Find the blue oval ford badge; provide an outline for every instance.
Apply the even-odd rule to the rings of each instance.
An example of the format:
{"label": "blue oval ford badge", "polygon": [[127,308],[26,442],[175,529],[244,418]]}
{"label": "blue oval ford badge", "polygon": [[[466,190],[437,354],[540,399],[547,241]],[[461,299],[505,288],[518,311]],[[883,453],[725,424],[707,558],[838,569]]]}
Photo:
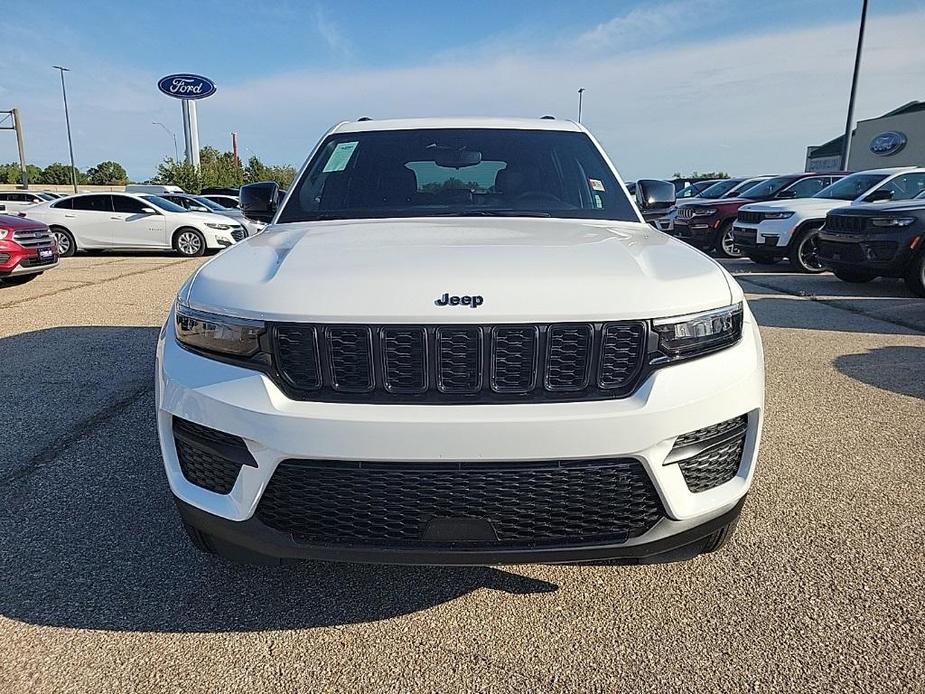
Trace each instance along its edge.
{"label": "blue oval ford badge", "polygon": [[870,142],[870,151],[875,154],[882,156],[889,156],[895,154],[903,149],[907,142],[907,138],[904,133],[896,131],[888,131],[878,135]]}
{"label": "blue oval ford badge", "polygon": [[169,96],[180,99],[202,99],[210,96],[216,92],[216,85],[209,79],[195,74],[173,74],[161,78],[158,83],[158,87],[161,92]]}

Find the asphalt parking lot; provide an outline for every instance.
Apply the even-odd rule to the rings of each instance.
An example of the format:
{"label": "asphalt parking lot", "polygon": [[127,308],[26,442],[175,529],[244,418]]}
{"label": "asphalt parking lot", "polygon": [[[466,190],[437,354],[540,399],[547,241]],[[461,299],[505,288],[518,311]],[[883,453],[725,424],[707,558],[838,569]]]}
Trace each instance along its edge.
{"label": "asphalt parking lot", "polygon": [[736,536],[725,551],[686,563],[649,566],[535,566],[470,569],[404,568],[311,564],[274,568],[229,565],[197,553],[187,541],[173,511],[159,457],[153,418],[153,351],[158,329],[180,283],[201,261],[142,254],[71,258],[31,284],[0,289],[0,479],[0,562],[0,692],[525,691],[923,691],[925,635],[925,475],[925,301],[914,298],[896,281],[847,286],[831,276],[792,276],[783,265],[766,268],[730,261],[763,328],[768,378],[768,407],[760,466]]}

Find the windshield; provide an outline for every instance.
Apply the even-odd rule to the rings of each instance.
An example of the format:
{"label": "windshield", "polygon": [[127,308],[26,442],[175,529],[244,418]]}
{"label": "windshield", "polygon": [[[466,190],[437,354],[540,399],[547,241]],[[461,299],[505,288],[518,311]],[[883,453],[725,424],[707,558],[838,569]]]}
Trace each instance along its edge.
{"label": "windshield", "polygon": [[708,199],[718,199],[743,182],[745,179],[725,179],[710,186],[700,193],[698,197]]}
{"label": "windshield", "polygon": [[597,148],[585,133],[504,129],[419,129],[337,134],[326,139],[292,191],[279,219],[279,223],[325,219],[380,218],[446,216],[537,216],[638,221],[635,210]]}
{"label": "windshield", "polygon": [[141,198],[166,211],[175,212],[187,212],[186,209],[178,205],[160,197],[153,195],[142,195]]}
{"label": "windshield", "polygon": [[201,196],[189,196],[202,206],[213,212],[220,212],[227,213],[228,209],[208,198]]}
{"label": "windshield", "polygon": [[740,194],[740,197],[757,200],[758,199],[772,197],[792,183],[796,180],[791,176],[782,176],[764,180],[750,187],[744,192]]}
{"label": "windshield", "polygon": [[854,200],[871,188],[885,179],[888,175],[884,174],[856,173],[845,177],[820,191],[811,197],[834,199],[850,201]]}
{"label": "windshield", "polygon": [[47,201],[55,200],[56,198],[55,196],[47,193],[37,193],[37,196]]}

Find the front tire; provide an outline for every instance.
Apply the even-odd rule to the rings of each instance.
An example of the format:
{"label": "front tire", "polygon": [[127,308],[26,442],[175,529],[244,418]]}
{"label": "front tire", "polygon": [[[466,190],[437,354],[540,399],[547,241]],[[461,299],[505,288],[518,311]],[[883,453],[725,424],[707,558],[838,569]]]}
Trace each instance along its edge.
{"label": "front tire", "polygon": [[925,253],[920,253],[911,263],[905,277],[905,282],[908,289],[917,296],[921,297],[925,297]]}
{"label": "front tire", "polygon": [[729,220],[722,225],[717,233],[714,247],[716,252],[720,257],[729,258],[742,258],[744,254],[741,250],[735,247],[733,236],[733,221]]}
{"label": "front tire", "polygon": [[205,239],[199,231],[189,228],[179,229],[174,238],[174,248],[178,254],[184,257],[198,257],[204,254],[206,247]]}
{"label": "front tire", "polygon": [[837,269],[832,272],[837,278],[845,282],[858,284],[870,282],[877,277],[877,275],[861,271],[849,269]]}
{"label": "front tire", "polygon": [[56,241],[59,257],[72,257],[75,253],[77,249],[77,245],[72,233],[68,230],[62,227],[56,226],[51,226],[50,230]]}
{"label": "front tire", "polygon": [[779,260],[779,258],[771,256],[749,255],[748,258],[753,262],[760,265],[771,265],[776,264]]}
{"label": "front tire", "polygon": [[792,269],[798,272],[813,274],[823,273],[826,269],[819,259],[818,252],[818,242],[819,227],[801,230],[792,243],[789,252],[789,263]]}

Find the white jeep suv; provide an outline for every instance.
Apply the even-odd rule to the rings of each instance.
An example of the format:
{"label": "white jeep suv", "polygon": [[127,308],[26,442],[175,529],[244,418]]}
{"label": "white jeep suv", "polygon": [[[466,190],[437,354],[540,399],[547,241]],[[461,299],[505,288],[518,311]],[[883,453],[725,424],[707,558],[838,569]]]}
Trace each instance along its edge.
{"label": "white jeep suv", "polygon": [[209,249],[217,250],[230,246],[247,235],[243,226],[237,221],[221,215],[206,213],[194,213],[152,194],[108,193],[93,193],[72,196],[33,206],[23,213],[48,225],[58,244],[59,254],[64,257],[71,256],[78,250],[163,250],[172,249],[184,256],[199,256]]}
{"label": "white jeep suv", "polygon": [[899,167],[868,170],[848,175],[808,198],[754,203],[742,206],[738,211],[733,228],[733,242],[738,249],[756,263],[771,264],[786,256],[793,269],[800,272],[817,273],[826,270],[818,258],[817,237],[829,211],[849,204],[854,205],[867,203],[906,200],[913,198],[925,189],[925,168]]}
{"label": "white jeep suv", "polygon": [[[713,259],[646,225],[605,153],[582,125],[564,121],[472,118],[345,122],[325,134],[279,206],[275,183],[254,184],[241,190],[244,213],[271,226],[204,264],[184,283],[158,340],[156,374],[157,427],[167,476],[186,529],[197,548],[235,559],[273,561],[299,558],[388,563],[481,564],[682,558],[717,549],[730,536],[755,470],[763,412],[764,374],[759,330],[738,285]],[[641,182],[638,199],[664,204],[675,196],[671,183]]]}

